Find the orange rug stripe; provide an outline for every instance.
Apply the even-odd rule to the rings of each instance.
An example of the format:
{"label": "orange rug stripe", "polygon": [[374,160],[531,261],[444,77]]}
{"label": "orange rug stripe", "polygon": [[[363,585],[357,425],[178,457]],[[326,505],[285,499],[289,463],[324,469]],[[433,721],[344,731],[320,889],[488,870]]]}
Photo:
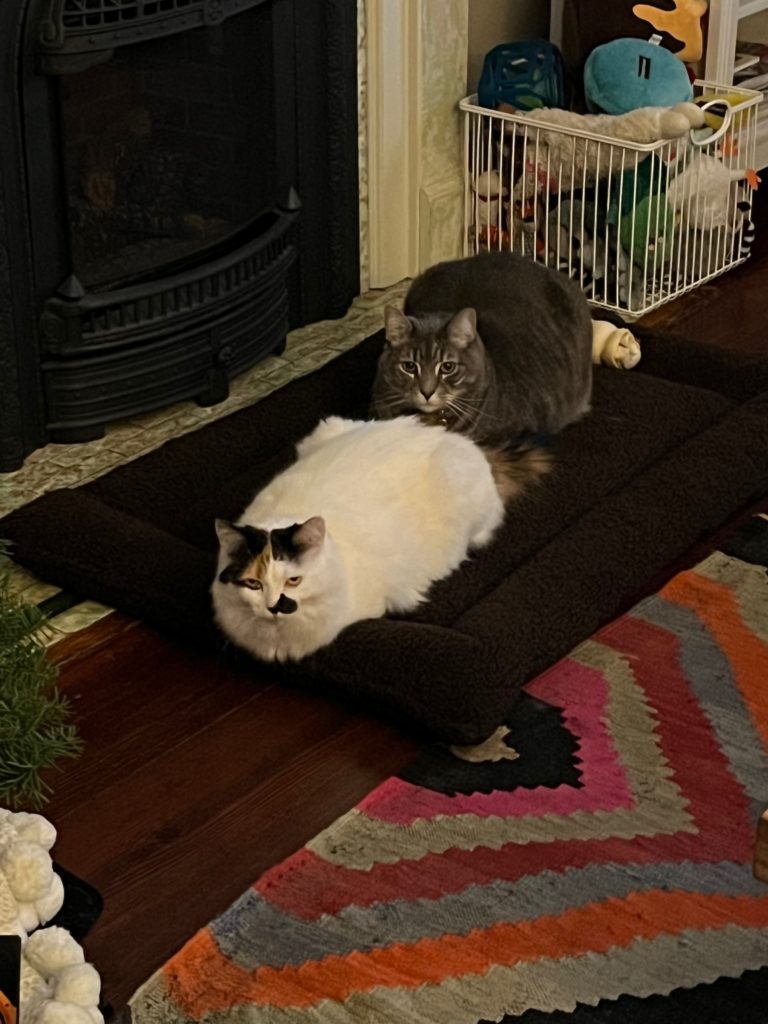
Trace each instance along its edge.
{"label": "orange rug stripe", "polygon": [[171,999],[191,1018],[200,1020],[205,1014],[244,1004],[305,1008],[322,999],[344,1001],[349,995],[382,985],[412,988],[466,974],[483,974],[496,964],[508,966],[541,958],[559,959],[593,952],[602,954],[615,946],[628,946],[637,939],[652,939],[661,934],[678,934],[684,931],[724,927],[733,924],[749,928],[768,928],[768,897],[734,897],[654,890],[569,910],[559,915],[513,924],[498,924],[485,930],[374,949],[368,953],[355,952],[346,957],[331,956],[294,967],[262,968],[252,973],[234,965],[219,952],[208,929],[202,931],[162,970]]}
{"label": "orange rug stripe", "polygon": [[673,578],[661,591],[661,596],[693,611],[710,632],[726,655],[731,665],[735,681],[751,713],[753,722],[760,735],[764,748],[768,750],[768,653],[768,646],[744,624],[737,598],[731,588],[690,571]]}

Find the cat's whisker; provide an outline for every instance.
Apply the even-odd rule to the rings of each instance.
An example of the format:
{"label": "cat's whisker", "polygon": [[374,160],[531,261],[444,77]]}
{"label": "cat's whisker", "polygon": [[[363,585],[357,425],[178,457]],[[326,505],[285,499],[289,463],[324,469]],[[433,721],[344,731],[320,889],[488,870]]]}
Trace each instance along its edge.
{"label": "cat's whisker", "polygon": [[493,415],[479,408],[481,403],[473,403],[467,400],[455,398],[449,398],[447,402],[449,408],[456,412],[479,419],[494,421],[501,423],[508,423],[505,418]]}
{"label": "cat's whisker", "polygon": [[375,408],[382,411],[395,409],[404,405],[403,397],[401,395],[388,399],[378,398],[374,405]]}
{"label": "cat's whisker", "polygon": [[483,402],[479,401],[474,402],[470,400],[462,399],[456,399],[462,406],[465,412],[469,413],[476,416],[501,422],[507,422],[506,418],[494,415],[481,408]]}

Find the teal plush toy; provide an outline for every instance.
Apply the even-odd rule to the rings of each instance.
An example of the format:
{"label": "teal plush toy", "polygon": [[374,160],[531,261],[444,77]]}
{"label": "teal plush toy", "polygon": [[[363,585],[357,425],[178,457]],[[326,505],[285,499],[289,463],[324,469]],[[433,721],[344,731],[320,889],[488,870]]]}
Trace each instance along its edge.
{"label": "teal plush toy", "polygon": [[587,59],[584,70],[584,83],[587,106],[592,112],[599,111],[611,114],[622,114],[644,106],[673,106],[681,102],[693,100],[693,91],[685,65],[670,52],[654,42],[631,38],[620,38],[594,48]]}

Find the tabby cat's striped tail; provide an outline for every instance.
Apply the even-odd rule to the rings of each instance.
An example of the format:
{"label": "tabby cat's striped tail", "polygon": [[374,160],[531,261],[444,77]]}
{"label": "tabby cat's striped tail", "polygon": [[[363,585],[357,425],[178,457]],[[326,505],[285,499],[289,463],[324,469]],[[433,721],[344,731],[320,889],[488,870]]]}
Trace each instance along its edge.
{"label": "tabby cat's striped tail", "polygon": [[543,448],[535,446],[513,450],[483,447],[483,451],[488,461],[499,494],[505,505],[518,498],[552,468],[553,461],[550,453]]}

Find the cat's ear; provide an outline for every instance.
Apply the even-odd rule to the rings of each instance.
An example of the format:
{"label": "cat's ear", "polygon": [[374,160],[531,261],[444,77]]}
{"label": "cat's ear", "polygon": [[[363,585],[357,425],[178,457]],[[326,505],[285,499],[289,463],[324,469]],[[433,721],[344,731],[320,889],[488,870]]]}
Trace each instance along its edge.
{"label": "cat's ear", "polygon": [[413,325],[407,316],[395,307],[390,305],[385,307],[385,333],[386,339],[392,347],[398,348],[405,344],[411,338],[413,331]]}
{"label": "cat's ear", "polygon": [[243,541],[243,537],[240,531],[230,522],[226,520],[217,518],[215,521],[215,527],[220,546],[223,551],[227,556],[231,555],[238,546],[242,545]]}
{"label": "cat's ear", "polygon": [[446,334],[449,341],[459,349],[464,349],[477,338],[477,317],[475,308],[464,308],[454,315],[446,327]]}
{"label": "cat's ear", "polygon": [[315,516],[307,520],[296,529],[293,535],[293,543],[299,550],[302,555],[313,550],[317,550],[322,546],[325,536],[325,522],[323,518],[319,516]]}

